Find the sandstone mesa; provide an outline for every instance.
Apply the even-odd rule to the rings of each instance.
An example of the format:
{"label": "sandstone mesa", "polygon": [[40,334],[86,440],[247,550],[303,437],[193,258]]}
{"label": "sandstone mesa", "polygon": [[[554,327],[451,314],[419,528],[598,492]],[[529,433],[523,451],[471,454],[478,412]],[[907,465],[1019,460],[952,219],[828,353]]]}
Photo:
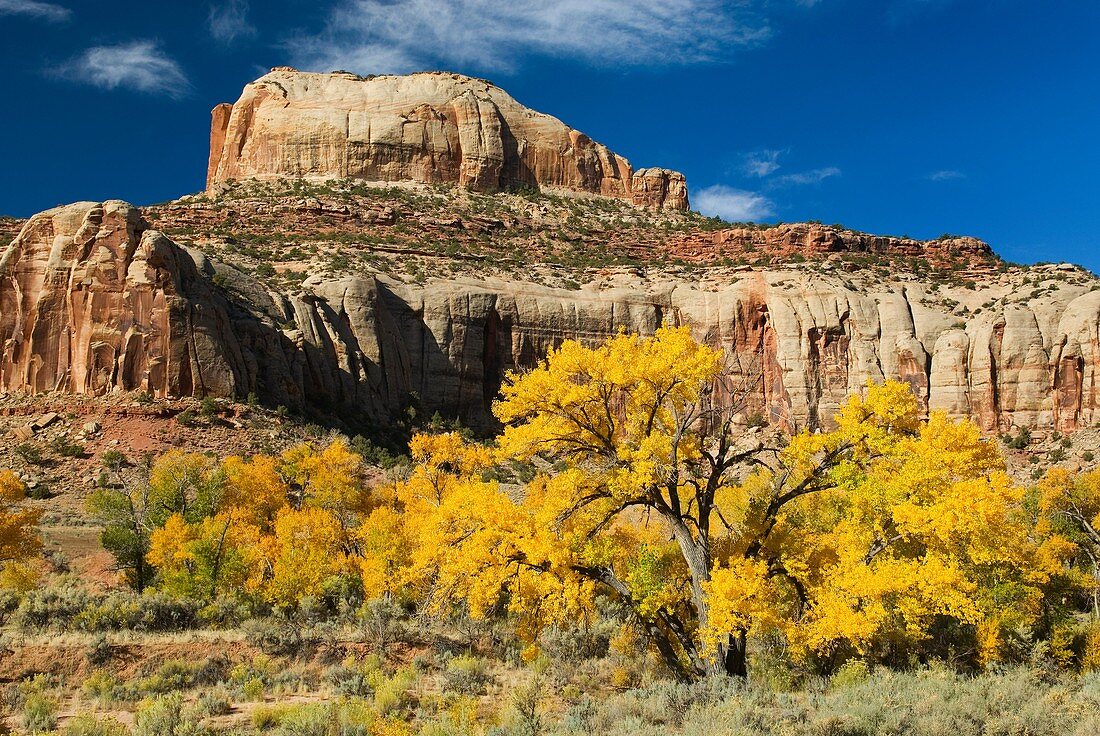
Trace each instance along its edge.
{"label": "sandstone mesa", "polygon": [[208,189],[227,181],[251,179],[359,179],[378,182],[454,183],[480,192],[530,187],[615,197],[654,208],[688,209],[688,194],[683,174],[659,168],[634,169],[626,159],[553,117],[522,106],[503,90],[485,81],[452,73],[434,72],[397,76],[360,77],[349,73],[308,74],[280,67],[247,86],[236,103],[219,105],[212,113],[211,147],[207,181]]}

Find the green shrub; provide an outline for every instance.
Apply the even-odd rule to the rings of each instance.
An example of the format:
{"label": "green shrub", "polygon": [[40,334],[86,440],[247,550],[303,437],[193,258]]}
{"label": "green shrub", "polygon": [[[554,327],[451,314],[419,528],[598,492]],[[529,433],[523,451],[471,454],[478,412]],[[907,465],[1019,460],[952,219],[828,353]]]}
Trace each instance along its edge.
{"label": "green shrub", "polygon": [[87,714],[83,714],[75,717],[69,721],[61,731],[62,736],[130,736],[130,731],[125,725],[113,718],[100,718]]}
{"label": "green shrub", "polygon": [[83,458],[87,456],[84,446],[80,444],[69,442],[66,437],[58,436],[51,443],[51,448],[54,452],[63,457],[74,458]]}
{"label": "green shrub", "polygon": [[365,602],[360,609],[359,618],[359,630],[364,642],[371,646],[375,651],[382,651],[395,642],[401,639],[404,632],[404,612],[399,605],[387,597]]}
{"label": "green shrub", "polygon": [[159,696],[145,704],[136,712],[134,736],[206,736],[209,732],[205,729],[191,716],[184,713],[182,696],[178,691],[170,694]]}
{"label": "green shrub", "polygon": [[97,670],[88,676],[82,684],[81,689],[86,697],[93,699],[103,706],[109,706],[122,699],[122,691],[119,681],[109,672],[102,670]]}
{"label": "green shrub", "polygon": [[279,716],[277,728],[274,733],[278,736],[333,736],[333,729],[335,718],[335,714],[333,706],[326,704],[309,704],[284,709]]}
{"label": "green shrub", "polygon": [[34,692],[27,696],[23,704],[23,710],[22,721],[24,729],[30,734],[40,734],[49,732],[54,730],[56,726],[58,705],[56,701],[42,693]]}
{"label": "green shrub", "polygon": [[221,681],[228,676],[230,666],[228,660],[223,656],[216,656],[199,661],[169,660],[164,662],[152,673],[128,684],[138,694],[161,694],[176,693],[197,687],[212,685]]}
{"label": "green shrub", "polygon": [[271,706],[265,705],[261,705],[252,710],[251,721],[253,727],[257,730],[267,730],[281,724],[286,714],[291,709],[287,706],[283,706],[275,705]]}
{"label": "green shrub", "polygon": [[253,702],[261,701],[264,699],[265,687],[263,680],[257,677],[253,677],[243,683],[241,687],[244,699]]}
{"label": "green shrub", "polygon": [[479,695],[484,694],[488,686],[493,682],[493,678],[488,669],[488,664],[484,659],[468,655],[461,655],[452,659],[447,663],[443,676],[443,687],[445,691],[466,695]]}
{"label": "green shrub", "polygon": [[229,714],[232,710],[232,701],[228,688],[222,683],[201,694],[197,700],[196,708],[199,713],[205,716],[215,716]]}
{"label": "green shrub", "polygon": [[89,605],[90,597],[86,590],[74,584],[66,584],[59,587],[50,587],[38,588],[27,593],[22,599],[11,617],[11,625],[22,630],[31,630],[51,628],[63,630],[69,627],[80,612]]}
{"label": "green shrub", "polygon": [[1030,444],[1031,438],[1031,432],[1027,427],[1023,427],[1015,438],[1010,437],[1005,443],[1009,448],[1019,450],[1025,449]]}
{"label": "green shrub", "polygon": [[243,628],[246,639],[250,645],[257,647],[265,654],[274,655],[287,655],[299,652],[308,643],[304,641],[302,625],[298,622],[280,618],[271,617],[260,619],[253,619],[244,623]]}
{"label": "green shrub", "polygon": [[174,597],[158,592],[139,595],[127,592],[116,592],[88,604],[74,620],[74,625],[83,630],[93,632],[128,630],[154,632],[177,631],[193,628],[199,624],[200,604],[195,601]]}
{"label": "green shrub", "polygon": [[15,453],[26,462],[33,465],[43,465],[45,462],[45,456],[41,449],[36,445],[29,443],[21,443],[15,447]]}
{"label": "green shrub", "polygon": [[830,679],[829,684],[831,689],[841,689],[851,687],[865,682],[870,676],[870,666],[863,660],[854,659],[846,662],[836,671]]}
{"label": "green shrub", "polygon": [[384,716],[398,712],[410,704],[411,700],[408,691],[416,682],[416,673],[410,666],[402,669],[389,678],[379,678],[373,683],[374,689],[374,708],[377,713]]}

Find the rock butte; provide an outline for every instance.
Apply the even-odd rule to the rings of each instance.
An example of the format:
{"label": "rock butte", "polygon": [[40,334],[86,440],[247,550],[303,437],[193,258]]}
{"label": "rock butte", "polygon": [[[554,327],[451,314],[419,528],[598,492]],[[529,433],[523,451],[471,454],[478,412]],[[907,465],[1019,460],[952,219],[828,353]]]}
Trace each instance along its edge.
{"label": "rock butte", "polygon": [[280,66],[246,87],[237,103],[218,105],[213,111],[207,188],[214,191],[219,183],[242,180],[315,179],[349,178],[380,182],[455,183],[481,192],[530,187],[622,198],[644,207],[688,209],[687,186],[681,173],[659,168],[633,169],[626,159],[551,116],[531,110],[489,82],[452,73],[433,72],[407,75],[362,77],[342,72],[317,75]]}
{"label": "rock butte", "polygon": [[[923,298],[933,287],[908,282],[869,292],[848,287],[843,277],[779,269],[744,273],[715,288],[674,276],[645,282],[626,276],[612,288],[554,289],[515,279],[430,279],[422,285],[405,284],[378,274],[309,277],[294,295],[270,290],[239,271],[185,249],[150,228],[136,209],[120,202],[71,204],[31,218],[0,260],[0,390],[38,392],[57,390],[86,394],[142,389],[159,396],[200,395],[242,397],[253,390],[269,402],[297,407],[308,402],[382,422],[418,394],[425,410],[456,414],[478,429],[492,426],[490,407],[506,370],[529,366],[566,338],[593,344],[622,329],[648,334],[664,323],[689,325],[700,340],[726,348],[734,371],[751,377],[755,407],[790,428],[825,424],[848,393],[859,390],[867,379],[899,378],[908,381],[928,407],[976,418],[986,430],[1004,430],[1013,425],[1071,430],[1099,421],[1100,295],[1095,279],[1011,300],[960,323],[956,314],[929,306]],[[229,289],[215,288],[214,274],[231,281]],[[975,299],[984,299],[987,286],[978,284]]]}

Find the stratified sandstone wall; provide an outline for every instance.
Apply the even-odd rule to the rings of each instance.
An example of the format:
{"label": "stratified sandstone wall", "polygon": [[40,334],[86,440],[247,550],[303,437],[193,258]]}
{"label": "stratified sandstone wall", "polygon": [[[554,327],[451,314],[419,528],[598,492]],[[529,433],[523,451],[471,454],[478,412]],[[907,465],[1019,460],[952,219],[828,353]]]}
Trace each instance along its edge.
{"label": "stratified sandstone wall", "polygon": [[1097,369],[1100,364],[1100,291],[1071,290],[1056,301],[1030,307],[1017,305],[959,324],[958,317],[926,307],[923,287],[862,295],[832,280],[779,271],[753,273],[719,290],[704,290],[684,281],[592,291],[563,291],[515,281],[433,282],[419,288],[378,278],[306,282],[312,303],[294,305],[303,343],[315,348],[317,390],[346,402],[387,404],[415,392],[429,410],[456,413],[475,426],[489,426],[489,410],[504,371],[532,366],[550,348],[569,338],[595,344],[620,329],[649,335],[662,323],[690,325],[699,339],[726,348],[732,370],[752,378],[755,408],[791,429],[827,425],[845,398],[871,381],[893,378],[908,381],[927,407],[972,417],[990,432],[1015,426],[1075,428],[1100,420]]}
{"label": "stratified sandstone wall", "polygon": [[474,190],[489,191],[522,187],[545,187],[627,199],[644,206],[688,209],[687,187],[682,174],[662,169],[632,170],[630,162],[556,119],[522,106],[501,89],[485,81],[450,73],[423,73],[404,76],[359,77],[348,73],[314,74],[281,67],[248,85],[233,106],[220,105],[213,110],[208,187],[231,180],[318,179],[351,178],[373,181],[412,181],[426,183],[456,183]]}
{"label": "stratified sandstone wall", "polygon": [[[55,390],[97,394],[117,389],[144,389],[159,395],[243,396],[253,390],[272,403],[294,406],[309,402],[382,421],[416,394],[427,411],[459,416],[476,428],[492,427],[491,406],[505,371],[533,366],[550,348],[569,338],[594,344],[622,329],[649,335],[662,323],[689,325],[700,339],[727,349],[732,370],[752,378],[755,408],[792,429],[826,425],[845,397],[873,379],[896,378],[908,381],[928,407],[975,418],[989,431],[1015,426],[1076,428],[1100,421],[1100,291],[1095,280],[1011,296],[963,322],[931,298],[933,287],[909,281],[868,293],[849,286],[844,277],[785,270],[747,272],[705,284],[672,278],[643,280],[626,276],[604,288],[552,289],[521,281],[438,279],[414,286],[373,274],[309,278],[296,294],[273,293],[237,270],[181,248],[147,227],[136,210],[120,202],[76,204],[33,217],[0,260],[0,390],[35,392]],[[987,298],[980,284],[974,301]]]}

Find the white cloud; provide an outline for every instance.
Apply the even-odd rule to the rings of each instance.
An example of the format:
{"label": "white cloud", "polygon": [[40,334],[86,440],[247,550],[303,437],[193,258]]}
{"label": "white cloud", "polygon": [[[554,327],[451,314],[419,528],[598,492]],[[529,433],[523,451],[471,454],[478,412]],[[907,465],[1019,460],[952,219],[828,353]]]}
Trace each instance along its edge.
{"label": "white cloud", "polygon": [[805,185],[816,184],[833,177],[840,176],[842,172],[838,167],[832,166],[794,173],[776,177],[769,181],[769,186],[776,187]]}
{"label": "white cloud", "polygon": [[733,47],[751,46],[767,40],[772,32],[764,10],[771,0],[339,0],[322,33],[298,37],[288,45],[299,67],[322,70],[344,68],[363,73],[405,72],[424,68],[461,67],[500,71],[514,68],[525,55],[534,54],[621,66],[656,66],[697,63],[724,56]]}
{"label": "white cloud", "polygon": [[249,10],[249,0],[230,0],[219,4],[212,5],[208,18],[208,26],[212,37],[223,44],[231,44],[239,38],[246,38],[255,36],[257,31],[248,18]]}
{"label": "white cloud", "polygon": [[54,22],[61,22],[71,19],[72,11],[68,8],[59,5],[38,0],[0,0],[0,15],[24,15]]}
{"label": "white cloud", "polygon": [[779,159],[783,151],[766,149],[746,154],[744,158],[743,170],[747,175],[757,177],[766,177],[773,173],[780,168]]}
{"label": "white cloud", "polygon": [[156,43],[147,41],[136,41],[119,45],[94,47],[87,50],[61,70],[61,75],[107,89],[128,88],[148,93],[161,94],[177,97],[187,94],[191,89],[190,83],[178,63],[164,54]]}
{"label": "white cloud", "polygon": [[951,181],[965,179],[966,175],[965,173],[957,170],[940,170],[930,173],[927,177],[930,181],[938,182]]}
{"label": "white cloud", "polygon": [[774,203],[766,197],[758,193],[734,188],[723,185],[714,185],[692,193],[692,201],[697,211],[707,216],[718,217],[730,222],[758,221],[774,215]]}

